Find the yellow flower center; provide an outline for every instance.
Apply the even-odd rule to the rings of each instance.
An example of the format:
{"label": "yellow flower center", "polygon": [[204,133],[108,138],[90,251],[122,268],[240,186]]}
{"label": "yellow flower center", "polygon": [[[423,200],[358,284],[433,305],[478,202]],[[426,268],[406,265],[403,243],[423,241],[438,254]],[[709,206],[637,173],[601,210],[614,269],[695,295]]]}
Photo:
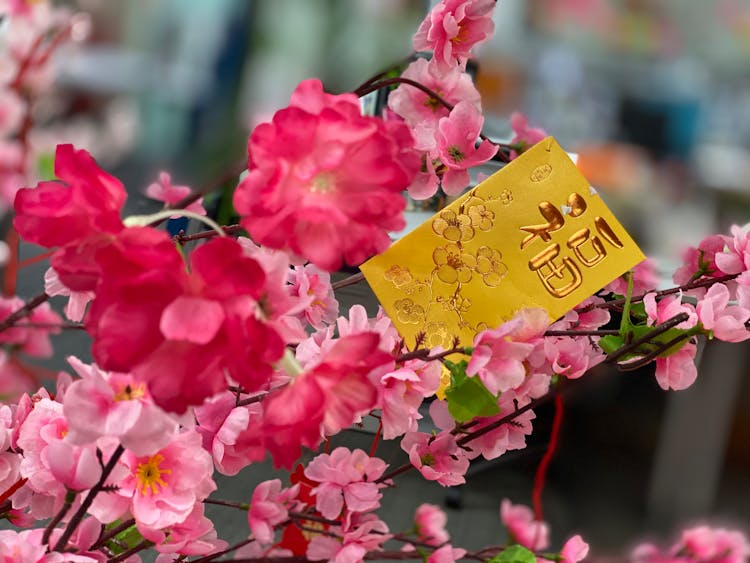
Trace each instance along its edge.
{"label": "yellow flower center", "polygon": [[323,172],[314,177],[312,180],[309,188],[311,192],[316,193],[325,194],[335,190],[336,185],[335,178],[331,173]]}
{"label": "yellow flower center", "polygon": [[136,476],[142,495],[146,495],[150,492],[152,494],[157,494],[161,489],[165,488],[169,485],[161,476],[171,474],[172,470],[160,468],[160,463],[164,460],[164,456],[159,454],[149,457],[147,462],[139,464],[136,470]]}
{"label": "yellow flower center", "polygon": [[113,397],[115,401],[125,401],[139,399],[145,397],[146,388],[144,383],[139,383],[135,384],[127,384],[119,388]]}

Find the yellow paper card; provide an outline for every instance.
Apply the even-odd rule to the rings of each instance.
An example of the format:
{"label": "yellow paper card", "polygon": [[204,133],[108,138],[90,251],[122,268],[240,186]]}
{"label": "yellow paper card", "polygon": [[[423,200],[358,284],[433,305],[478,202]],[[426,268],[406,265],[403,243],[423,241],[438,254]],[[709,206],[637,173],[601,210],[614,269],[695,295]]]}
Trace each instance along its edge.
{"label": "yellow paper card", "polygon": [[361,269],[376,295],[409,347],[413,347],[417,333],[426,333],[426,346],[450,346],[455,334],[464,346],[471,343],[476,333],[487,328],[495,328],[524,307],[542,307],[552,319],[556,319],[644,259],[644,255],[557,142],[549,136],[395,243],[387,251],[361,264]]}

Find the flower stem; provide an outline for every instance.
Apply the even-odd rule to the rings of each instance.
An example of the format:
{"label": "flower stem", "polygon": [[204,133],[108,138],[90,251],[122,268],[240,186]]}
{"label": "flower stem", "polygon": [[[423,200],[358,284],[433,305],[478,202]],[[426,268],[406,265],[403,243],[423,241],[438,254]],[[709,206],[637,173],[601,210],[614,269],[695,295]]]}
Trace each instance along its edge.
{"label": "flower stem", "polygon": [[148,215],[134,215],[123,219],[123,224],[127,227],[145,226],[160,222],[176,215],[196,220],[204,223],[213,229],[218,235],[223,237],[227,236],[221,226],[211,219],[209,217],[183,209],[167,209]]}

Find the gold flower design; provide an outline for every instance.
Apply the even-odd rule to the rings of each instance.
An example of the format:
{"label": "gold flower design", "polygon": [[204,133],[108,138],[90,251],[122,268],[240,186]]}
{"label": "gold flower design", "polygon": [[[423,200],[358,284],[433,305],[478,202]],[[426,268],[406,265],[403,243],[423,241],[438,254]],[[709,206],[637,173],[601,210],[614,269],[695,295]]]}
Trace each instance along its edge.
{"label": "gold flower design", "polygon": [[388,281],[392,282],[397,288],[399,288],[413,281],[412,275],[408,268],[403,267],[399,265],[394,265],[384,272],[384,278]]}
{"label": "gold flower design", "polygon": [[500,199],[503,204],[503,205],[507,206],[511,204],[513,200],[513,196],[511,191],[507,189],[506,189],[502,191],[500,195]]}
{"label": "gold flower design", "polygon": [[433,250],[433,261],[437,267],[437,277],[442,281],[449,284],[462,283],[468,283],[472,277],[472,270],[476,268],[477,262],[475,257],[465,252],[457,244],[449,244],[443,247],[438,247]]}
{"label": "gold flower design", "polygon": [[435,233],[452,242],[465,242],[471,240],[475,234],[470,217],[465,214],[457,214],[451,210],[443,210],[432,222],[432,228]]}
{"label": "gold flower design", "polygon": [[426,347],[432,348],[438,346],[442,346],[447,349],[452,343],[452,338],[445,323],[433,321],[428,323],[424,326],[425,340]]}
{"label": "gold flower design", "polygon": [[412,299],[406,298],[395,301],[394,305],[396,311],[396,315],[399,321],[406,324],[419,324],[424,319],[425,311],[423,307],[413,302]]}
{"label": "gold flower design", "polygon": [[498,286],[507,274],[508,270],[507,266],[502,262],[502,254],[496,249],[485,246],[481,246],[476,253],[476,266],[475,271],[482,276],[484,282],[487,286],[492,287]]}
{"label": "gold flower design", "polygon": [[495,213],[482,204],[477,204],[468,208],[468,215],[473,226],[485,232],[490,230],[493,225],[495,217]]}

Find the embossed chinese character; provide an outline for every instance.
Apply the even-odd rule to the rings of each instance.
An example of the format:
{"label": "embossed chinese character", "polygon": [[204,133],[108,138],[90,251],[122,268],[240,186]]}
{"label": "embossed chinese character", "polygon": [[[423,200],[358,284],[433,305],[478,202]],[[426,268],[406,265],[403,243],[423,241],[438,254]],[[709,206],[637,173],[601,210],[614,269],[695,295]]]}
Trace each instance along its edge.
{"label": "embossed chinese character", "polygon": [[560,262],[554,262],[560,253],[560,247],[558,243],[553,243],[529,260],[529,269],[537,273],[541,282],[547,291],[555,297],[560,298],[566,297],[581,285],[583,280],[580,269],[570,257],[563,257]]}

